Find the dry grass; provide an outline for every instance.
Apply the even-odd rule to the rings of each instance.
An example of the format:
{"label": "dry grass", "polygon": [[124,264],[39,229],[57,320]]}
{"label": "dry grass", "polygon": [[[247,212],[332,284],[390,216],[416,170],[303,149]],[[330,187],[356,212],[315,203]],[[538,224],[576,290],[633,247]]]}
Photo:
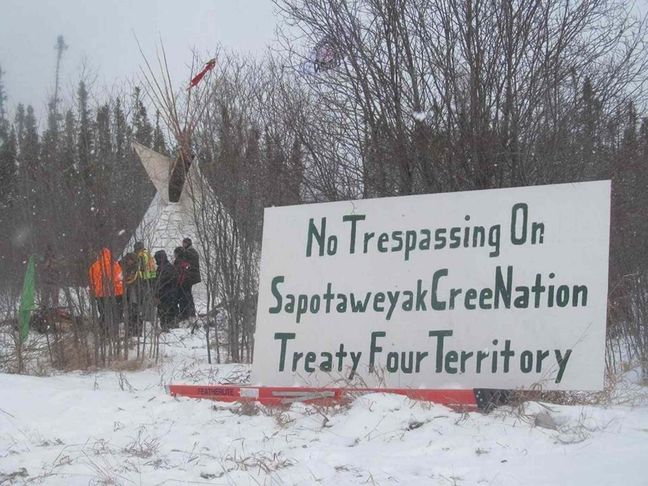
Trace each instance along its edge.
{"label": "dry grass", "polygon": [[594,406],[611,405],[638,405],[648,403],[648,389],[639,385],[631,385],[623,381],[623,373],[615,373],[607,372],[603,390],[597,391],[550,391],[539,389],[513,391],[509,403],[514,406],[519,406],[527,402],[532,401],[564,405],[590,405]]}
{"label": "dry grass", "polygon": [[17,470],[11,473],[0,473],[0,485],[8,484],[18,484],[22,480],[28,477],[28,471],[22,467]]}
{"label": "dry grass", "polygon": [[273,419],[278,428],[285,428],[289,425],[295,422],[295,419],[290,413],[289,407],[283,406],[272,406],[270,407],[266,406],[261,409],[263,414]]}
{"label": "dry grass", "polygon": [[[261,412],[261,406],[257,402],[245,400],[237,402],[230,407],[226,408],[235,415],[244,416],[258,416]],[[214,405],[213,409],[223,409],[215,405]]]}
{"label": "dry grass", "polygon": [[139,371],[151,368],[155,366],[154,362],[146,359],[142,360],[136,359],[131,359],[127,360],[121,359],[117,359],[110,364],[109,369],[118,372],[128,372]]}
{"label": "dry grass", "polygon": [[50,347],[52,359],[52,366],[57,369],[63,371],[67,371],[86,370],[90,365],[90,356],[92,356],[92,351],[86,341],[75,341],[74,336],[68,333],[50,337],[46,335],[46,338],[50,338]]}
{"label": "dry grass", "polygon": [[260,473],[270,474],[276,471],[293,465],[294,461],[283,457],[281,452],[274,453],[259,451],[249,455],[239,454],[235,452],[224,457],[221,462],[221,466],[224,472],[228,473],[234,471],[256,471]]}
{"label": "dry grass", "polygon": [[138,431],[137,436],[134,437],[130,443],[123,448],[123,452],[132,456],[147,459],[157,454],[160,446],[160,442],[158,438],[149,435],[144,427],[141,427]]}

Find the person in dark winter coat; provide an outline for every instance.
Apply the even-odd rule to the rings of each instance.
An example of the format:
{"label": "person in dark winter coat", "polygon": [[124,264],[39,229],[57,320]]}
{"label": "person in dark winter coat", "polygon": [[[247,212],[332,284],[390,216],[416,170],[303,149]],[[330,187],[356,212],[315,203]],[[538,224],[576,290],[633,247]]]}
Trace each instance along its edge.
{"label": "person in dark winter coat", "polygon": [[185,257],[185,251],[183,247],[176,247],[174,250],[174,261],[173,265],[175,269],[177,277],[177,286],[178,290],[177,294],[178,300],[178,319],[183,320],[189,318],[189,300],[187,294],[187,287],[191,288],[185,284],[187,277],[189,266],[189,264]]}
{"label": "person in dark winter coat", "polygon": [[165,251],[161,250],[155,253],[154,257],[157,264],[155,291],[155,297],[158,308],[158,313],[162,330],[165,331],[173,327],[177,327],[176,319],[178,314],[178,298],[177,273],[175,268],[169,261]]}
{"label": "person in dark winter coat", "polygon": [[126,307],[126,318],[128,333],[129,336],[141,336],[143,328],[142,309],[144,302],[143,294],[138,275],[138,259],[136,253],[126,253],[120,263],[122,267],[125,287]]}
{"label": "person in dark winter coat", "polygon": [[193,286],[201,281],[199,261],[199,256],[192,244],[192,240],[189,238],[184,238],[182,244],[184,251],[183,259],[189,264],[186,273],[186,277],[183,282],[182,289],[187,299],[187,317],[196,317],[195,305],[193,299],[192,288]]}

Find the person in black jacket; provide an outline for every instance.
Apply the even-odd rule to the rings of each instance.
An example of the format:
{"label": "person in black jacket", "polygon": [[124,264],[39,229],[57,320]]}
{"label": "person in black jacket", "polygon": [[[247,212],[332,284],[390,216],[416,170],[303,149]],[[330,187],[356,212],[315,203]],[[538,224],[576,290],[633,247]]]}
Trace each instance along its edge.
{"label": "person in black jacket", "polygon": [[161,250],[155,253],[154,257],[157,264],[155,291],[155,296],[157,304],[160,321],[160,326],[164,332],[173,327],[177,327],[176,319],[178,314],[178,296],[177,273],[175,268],[169,261],[165,251]]}
{"label": "person in black jacket", "polygon": [[132,253],[126,253],[120,262],[122,269],[125,287],[124,292],[126,303],[125,309],[126,311],[126,323],[129,336],[141,336],[143,329],[143,312],[144,300],[143,295],[144,293],[138,277],[138,258],[136,254]]}
{"label": "person in black jacket", "polygon": [[187,278],[189,264],[185,258],[185,250],[182,246],[174,248],[174,260],[173,265],[176,271],[177,278],[178,298],[178,320],[181,321],[186,319],[190,316],[188,314],[189,304],[185,289],[191,287],[184,284]]}
{"label": "person in black jacket", "polygon": [[188,237],[183,239],[182,245],[184,249],[183,258],[188,264],[184,281],[182,282],[181,289],[185,295],[187,300],[187,304],[186,317],[195,317],[196,315],[195,306],[192,293],[192,287],[201,281],[199,261],[199,255],[192,245],[192,240]]}

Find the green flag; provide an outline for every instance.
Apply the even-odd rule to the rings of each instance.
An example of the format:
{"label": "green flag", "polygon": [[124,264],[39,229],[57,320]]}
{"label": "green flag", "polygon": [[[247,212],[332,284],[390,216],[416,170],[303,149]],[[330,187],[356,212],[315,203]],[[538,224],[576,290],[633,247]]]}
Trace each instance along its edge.
{"label": "green flag", "polygon": [[29,331],[29,326],[30,314],[34,307],[35,279],[34,257],[30,255],[28,263],[23,285],[19,310],[20,338],[23,343],[26,339]]}

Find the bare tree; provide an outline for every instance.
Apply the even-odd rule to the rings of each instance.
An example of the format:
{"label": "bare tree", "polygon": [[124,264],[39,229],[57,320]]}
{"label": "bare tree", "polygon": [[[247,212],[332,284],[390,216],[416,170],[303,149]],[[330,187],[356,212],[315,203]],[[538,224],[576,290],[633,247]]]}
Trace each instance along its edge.
{"label": "bare tree", "polygon": [[[583,176],[590,160],[579,160],[570,139],[576,127],[576,113],[586,79],[597,94],[600,109],[610,114],[629,97],[640,93],[646,61],[645,26],[632,15],[626,2],[601,0],[571,2],[556,0],[541,3],[529,0],[511,2],[404,0],[286,0],[276,2],[292,27],[285,34],[287,57],[316,100],[323,118],[324,132],[338,153],[325,159],[336,160],[341,173],[353,174],[364,195],[404,194],[564,181]],[[303,67],[312,62],[312,54],[303,52],[302,44],[315,45],[325,38],[340,59],[339,65],[313,73]]]}

